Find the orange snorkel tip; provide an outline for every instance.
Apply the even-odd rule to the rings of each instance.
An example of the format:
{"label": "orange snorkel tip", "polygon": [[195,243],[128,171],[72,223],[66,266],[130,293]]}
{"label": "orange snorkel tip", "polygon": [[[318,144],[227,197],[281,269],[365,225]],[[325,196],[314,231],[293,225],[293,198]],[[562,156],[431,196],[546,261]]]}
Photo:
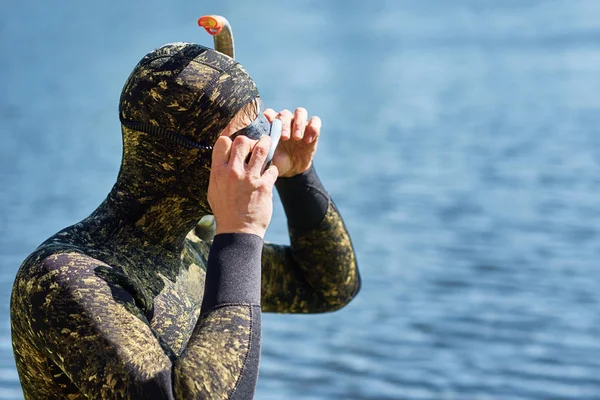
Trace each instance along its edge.
{"label": "orange snorkel tip", "polygon": [[230,25],[228,21],[225,17],[217,15],[206,15],[198,18],[198,25],[206,30],[206,32],[212,36],[215,50],[231,57],[235,58],[233,33]]}
{"label": "orange snorkel tip", "polygon": [[198,24],[199,26],[204,28],[210,35],[218,35],[222,30],[225,24],[221,17],[213,15],[208,15],[198,18]]}

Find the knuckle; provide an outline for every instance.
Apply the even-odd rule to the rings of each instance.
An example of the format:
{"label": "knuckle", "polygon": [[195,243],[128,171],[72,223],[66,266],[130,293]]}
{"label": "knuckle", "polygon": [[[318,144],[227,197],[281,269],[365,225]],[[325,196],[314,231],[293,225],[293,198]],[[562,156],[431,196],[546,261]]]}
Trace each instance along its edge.
{"label": "knuckle", "polygon": [[292,118],[292,113],[288,109],[284,109],[277,115],[285,118]]}
{"label": "knuckle", "polygon": [[214,148],[226,146],[229,141],[230,143],[231,139],[229,137],[225,136],[220,136],[215,143],[213,150],[214,152]]}
{"label": "knuckle", "polygon": [[243,146],[250,141],[250,139],[243,135],[240,135],[234,138],[233,145],[237,147],[242,146]]}
{"label": "knuckle", "polygon": [[234,179],[235,180],[239,180],[243,178],[244,176],[244,175],[243,171],[242,171],[237,168],[230,168],[229,167],[228,172],[229,177]]}
{"label": "knuckle", "polygon": [[267,193],[271,191],[272,185],[269,184],[266,180],[262,179],[258,184],[256,189],[262,193]]}
{"label": "knuckle", "polygon": [[257,156],[262,157],[266,156],[268,152],[268,148],[267,145],[263,144],[259,145],[258,145],[254,148],[253,152],[255,152]]}
{"label": "knuckle", "polygon": [[233,141],[233,147],[237,147],[241,145],[243,142],[243,136],[240,135],[240,136],[235,137]]}
{"label": "knuckle", "polygon": [[259,188],[260,184],[260,178],[248,174],[244,179],[245,184],[251,191],[255,191]]}

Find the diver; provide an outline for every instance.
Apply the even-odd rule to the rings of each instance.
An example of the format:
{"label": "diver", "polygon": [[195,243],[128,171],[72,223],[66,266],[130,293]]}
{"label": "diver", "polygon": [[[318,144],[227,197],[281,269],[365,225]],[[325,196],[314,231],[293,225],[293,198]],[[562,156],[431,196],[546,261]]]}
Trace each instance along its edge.
{"label": "diver", "polygon": [[[264,110],[255,83],[236,60],[195,43],[170,43],[150,52],[138,63],[123,87],[119,109],[123,142],[123,157],[117,181],[105,200],[89,217],[56,233],[40,245],[21,265],[14,283],[11,301],[12,343],[25,399],[251,399],[256,389],[261,344],[261,312],[316,313],[336,310],[347,304],[359,290],[360,280],[351,241],[340,215],[318,177],[312,163],[321,128],[318,117],[308,120],[306,110],[284,111]],[[291,246],[264,243],[263,238],[272,214],[272,189],[277,187],[288,221]],[[282,122],[282,135],[271,164],[266,162],[271,143],[268,131],[276,118]],[[217,228],[213,238],[198,220],[213,214]]]}

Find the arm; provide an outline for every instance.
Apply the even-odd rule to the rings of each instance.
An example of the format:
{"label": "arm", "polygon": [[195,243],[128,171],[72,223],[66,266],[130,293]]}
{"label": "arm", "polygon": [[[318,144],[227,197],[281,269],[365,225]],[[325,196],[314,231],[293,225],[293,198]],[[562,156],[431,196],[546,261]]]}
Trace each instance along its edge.
{"label": "arm", "polygon": [[[260,259],[264,232],[271,218],[272,206],[272,189],[277,176],[277,168],[273,166],[262,172],[270,142],[269,138],[261,139],[257,144],[242,136],[233,142],[228,138],[220,137],[215,144],[208,196],[220,228],[210,249],[202,311],[184,351],[178,357],[154,330],[132,293],[137,291],[122,272],[71,247],[54,254],[43,255],[18,276],[11,306],[17,316],[13,330],[21,340],[15,351],[17,362],[25,369],[19,376],[30,394],[36,392],[36,379],[47,379],[54,385],[39,398],[55,398],[61,394],[54,393],[57,386],[76,396],[82,394],[89,398],[169,399],[252,399],[256,382],[260,349]],[[37,368],[53,372],[42,378],[35,372]],[[34,360],[29,365],[23,364],[23,360]],[[253,150],[249,163],[244,162]]]}
{"label": "arm", "polygon": [[287,110],[277,113],[272,109],[265,110],[264,114],[272,122],[276,117],[282,121],[281,138],[273,160],[280,174],[276,185],[287,216],[291,242],[291,246],[266,245],[263,250],[263,270],[262,301],[264,311],[305,313],[332,311],[343,307],[355,296],[360,287],[360,279],[350,238],[338,211],[323,187],[312,165],[321,131],[321,119],[315,116],[308,119],[308,110],[298,107],[293,114]]}
{"label": "arm", "polygon": [[[258,305],[260,284],[260,250],[263,240],[253,235],[219,235],[215,239],[208,266],[212,290],[206,293],[206,304],[185,351],[178,359],[152,329],[146,317],[129,292],[119,282],[123,281],[114,269],[90,257],[74,252],[51,255],[41,261],[34,276],[23,277],[17,281],[19,309],[26,310],[26,326],[21,330],[31,337],[29,341],[66,375],[73,384],[88,398],[177,399],[202,398],[220,398],[243,399],[252,397],[257,374],[260,339],[260,310]],[[233,289],[230,282],[232,273],[236,276],[241,273],[245,279]],[[240,253],[244,253],[245,264],[227,262],[240,259]],[[56,394],[48,394],[49,399]]]}
{"label": "arm", "polygon": [[357,293],[360,287],[360,278],[352,245],[348,232],[337,209],[322,185],[312,165],[307,171],[290,178],[279,178],[276,184],[288,220],[291,242],[291,246],[267,244],[263,247],[262,278],[262,311],[279,312],[306,313],[323,312],[336,310],[347,304]]}

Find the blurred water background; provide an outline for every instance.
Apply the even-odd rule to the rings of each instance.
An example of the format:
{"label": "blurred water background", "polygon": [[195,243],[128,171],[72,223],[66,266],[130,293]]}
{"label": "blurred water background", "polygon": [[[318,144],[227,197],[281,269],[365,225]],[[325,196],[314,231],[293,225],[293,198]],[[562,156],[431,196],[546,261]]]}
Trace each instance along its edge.
{"label": "blurred water background", "polygon": [[[120,90],[131,69],[145,53],[166,42],[191,41],[213,45],[195,21],[203,13],[227,15],[236,33],[237,57],[256,79],[266,104],[278,109],[302,106],[323,118],[324,126],[316,163],[319,174],[340,208],[353,237],[363,277],[363,290],[350,306],[334,314],[311,316],[264,315],[264,347],[256,399],[600,399],[600,85],[600,3],[596,0],[480,0],[235,2],[106,1],[102,2],[2,1],[0,20],[0,399],[22,399],[11,348],[8,310],[11,287],[16,270],[27,254],[52,233],[87,216],[109,192],[118,171],[121,149],[117,107]],[[283,212],[278,206],[267,239],[288,242]]]}

